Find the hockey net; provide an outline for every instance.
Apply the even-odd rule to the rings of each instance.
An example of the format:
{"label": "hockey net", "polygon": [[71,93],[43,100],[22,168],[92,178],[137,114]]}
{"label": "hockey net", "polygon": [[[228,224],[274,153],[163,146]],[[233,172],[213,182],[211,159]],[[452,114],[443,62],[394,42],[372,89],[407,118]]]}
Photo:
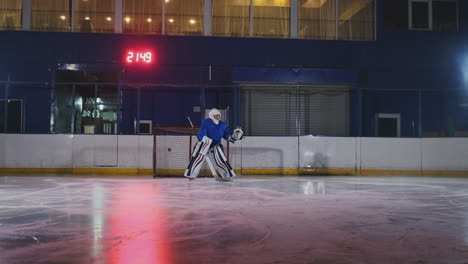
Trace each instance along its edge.
{"label": "hockey net", "polygon": [[[155,126],[153,129],[153,178],[164,176],[183,176],[186,168],[189,163],[194,146],[198,143],[197,135],[199,128],[195,127],[171,126]],[[231,145],[228,141],[222,140],[225,153],[231,165],[234,169],[236,168],[235,159],[233,156]],[[199,176],[212,176],[208,166],[205,162],[200,172]]]}

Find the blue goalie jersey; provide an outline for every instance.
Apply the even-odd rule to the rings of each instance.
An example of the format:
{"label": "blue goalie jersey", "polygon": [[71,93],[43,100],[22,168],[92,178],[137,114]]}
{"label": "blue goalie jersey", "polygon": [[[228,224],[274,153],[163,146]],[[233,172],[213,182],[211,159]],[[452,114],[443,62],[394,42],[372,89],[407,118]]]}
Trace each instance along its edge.
{"label": "blue goalie jersey", "polygon": [[212,145],[211,147],[218,144],[221,144],[221,138],[226,138],[224,139],[229,140],[229,138],[232,134],[233,133],[231,129],[227,126],[227,124],[220,120],[218,125],[217,125],[210,119],[208,118],[203,121],[200,129],[198,135],[198,139],[201,141],[204,136],[206,136],[213,140]]}

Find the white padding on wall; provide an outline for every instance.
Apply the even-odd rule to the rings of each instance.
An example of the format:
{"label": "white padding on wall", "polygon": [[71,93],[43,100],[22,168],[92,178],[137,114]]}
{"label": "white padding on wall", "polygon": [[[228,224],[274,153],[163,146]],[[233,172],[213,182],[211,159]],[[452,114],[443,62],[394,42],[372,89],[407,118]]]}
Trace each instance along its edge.
{"label": "white padding on wall", "polygon": [[468,138],[422,138],[422,170],[468,170]]}
{"label": "white padding on wall", "polygon": [[139,152],[139,137],[134,135],[119,135],[118,142],[118,168],[138,168]]}
{"label": "white padding on wall", "polygon": [[420,139],[414,138],[361,138],[361,169],[399,170],[420,170],[421,166],[421,143]]}
{"label": "white padding on wall", "polygon": [[93,164],[98,167],[118,167],[117,160],[118,155],[119,135],[95,135],[94,144],[94,155],[95,159]]}
{"label": "white padding on wall", "polygon": [[300,168],[329,168],[352,169],[356,168],[356,138],[336,137],[301,136],[300,139],[299,148]]}
{"label": "white padding on wall", "polygon": [[73,164],[72,157],[73,135],[35,135],[13,134],[7,134],[3,136],[5,140],[3,149],[5,153],[5,162],[4,167],[15,168],[71,168]]}
{"label": "white padding on wall", "polygon": [[[351,169],[359,168],[365,170],[468,170],[468,138],[369,138],[313,137],[302,136],[299,142],[298,137],[247,137],[242,141],[230,146],[231,163],[235,169],[290,169],[305,168],[328,168]],[[153,139],[151,135],[39,135],[17,134],[0,134],[0,167],[5,168],[90,168],[101,167],[96,161],[96,154],[105,156],[107,150],[118,150],[118,153],[108,152],[118,156],[116,168],[129,168],[152,169],[152,159]],[[181,158],[173,160],[167,162],[168,168],[184,168],[188,161],[188,151],[181,151]],[[176,146],[171,151],[171,155],[176,155],[178,151]],[[167,151],[168,145],[162,148]]]}
{"label": "white padding on wall", "polygon": [[153,163],[152,159],[153,153],[153,136],[151,135],[141,135],[137,137],[139,142],[138,145],[139,161],[138,165],[140,169],[152,169]]}
{"label": "white padding on wall", "polygon": [[252,168],[257,169],[298,169],[298,137],[246,137],[242,143],[242,169],[248,169]]}
{"label": "white padding on wall", "polygon": [[95,167],[94,158],[94,135],[74,135],[73,146],[73,168],[91,168]]}

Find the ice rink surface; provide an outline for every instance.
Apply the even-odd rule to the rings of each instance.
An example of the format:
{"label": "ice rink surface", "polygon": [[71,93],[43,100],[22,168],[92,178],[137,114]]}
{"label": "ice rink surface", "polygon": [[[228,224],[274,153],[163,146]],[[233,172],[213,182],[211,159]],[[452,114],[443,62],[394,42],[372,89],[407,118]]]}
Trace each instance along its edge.
{"label": "ice rink surface", "polygon": [[109,177],[1,176],[0,181],[0,264],[27,263],[120,263],[124,264],[221,263],[398,263],[468,263],[468,178],[390,177],[255,177],[240,176],[232,183],[217,182],[210,178],[201,178],[191,182],[184,178]]}

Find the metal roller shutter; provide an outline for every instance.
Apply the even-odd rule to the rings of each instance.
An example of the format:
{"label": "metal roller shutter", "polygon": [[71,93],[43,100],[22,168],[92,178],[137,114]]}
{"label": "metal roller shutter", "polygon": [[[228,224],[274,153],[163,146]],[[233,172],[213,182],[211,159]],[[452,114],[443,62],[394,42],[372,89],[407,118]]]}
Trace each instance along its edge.
{"label": "metal roller shutter", "polygon": [[328,136],[345,136],[349,135],[349,88],[342,86],[318,86],[263,84],[242,84],[242,124],[247,135],[268,136],[293,136],[298,135],[299,128],[302,135],[310,134]]}

